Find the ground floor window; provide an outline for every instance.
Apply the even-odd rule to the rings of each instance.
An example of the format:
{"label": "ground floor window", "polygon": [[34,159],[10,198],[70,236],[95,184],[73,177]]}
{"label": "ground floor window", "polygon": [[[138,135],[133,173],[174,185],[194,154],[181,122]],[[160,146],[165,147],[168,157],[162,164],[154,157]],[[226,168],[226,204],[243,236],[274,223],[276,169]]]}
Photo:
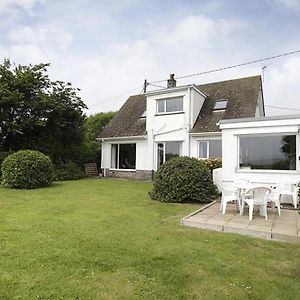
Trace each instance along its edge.
{"label": "ground floor window", "polygon": [[181,155],[181,152],[182,142],[175,141],[172,141],[168,142],[162,142],[157,144],[157,165],[158,169],[165,161],[167,161],[172,158]]}
{"label": "ground floor window", "polygon": [[136,167],[136,144],[112,144],[111,151],[111,168],[116,169],[135,169]]}
{"label": "ground floor window", "polygon": [[281,135],[259,135],[239,136],[239,167],[242,169],[258,169],[281,170],[296,170],[296,135]]}
{"label": "ground floor window", "polygon": [[211,158],[222,158],[222,141],[221,139],[217,139],[215,140],[202,140],[198,142],[198,158],[206,159]]}

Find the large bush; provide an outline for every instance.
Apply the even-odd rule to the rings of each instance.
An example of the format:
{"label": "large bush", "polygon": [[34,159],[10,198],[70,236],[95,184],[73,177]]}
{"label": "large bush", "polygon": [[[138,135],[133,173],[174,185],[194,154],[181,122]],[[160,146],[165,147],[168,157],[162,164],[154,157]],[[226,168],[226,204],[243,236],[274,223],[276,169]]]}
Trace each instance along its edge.
{"label": "large bush", "polygon": [[49,186],[53,181],[54,175],[54,171],[52,163],[49,157],[38,151],[28,150],[21,150],[6,157],[2,164],[2,183],[9,187],[19,189],[32,189],[40,187]]}
{"label": "large bush", "polygon": [[55,180],[63,181],[66,180],[77,180],[83,178],[85,175],[83,171],[77,163],[70,161],[69,162],[63,163],[61,163],[55,166]]}
{"label": "large bush", "polygon": [[204,162],[194,158],[186,157],[177,157],[168,161],[160,167],[155,177],[153,190],[150,194],[153,199],[168,202],[210,202],[216,195],[216,188],[212,181],[210,171]]}

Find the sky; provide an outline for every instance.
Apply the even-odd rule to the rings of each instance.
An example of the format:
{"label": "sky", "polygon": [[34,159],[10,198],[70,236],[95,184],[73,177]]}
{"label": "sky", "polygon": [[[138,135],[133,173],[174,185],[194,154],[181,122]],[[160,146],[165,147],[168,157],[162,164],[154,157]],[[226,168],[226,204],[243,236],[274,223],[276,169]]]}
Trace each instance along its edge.
{"label": "sky", "polygon": [[[59,0],[0,0],[0,59],[9,58],[17,64],[25,64],[50,63],[49,72],[51,79],[71,82],[73,86],[81,89],[79,94],[88,107],[86,115],[119,109],[130,95],[141,93],[144,79],[150,82],[168,78],[170,73],[174,73],[176,77],[241,63],[300,49],[300,0],[218,0],[214,1],[194,0],[166,0],[162,1],[152,0]],[[263,79],[264,97],[267,115],[300,114],[300,53],[294,55],[229,70],[178,80],[177,85],[190,84],[199,84],[261,74],[264,66]],[[272,106],[282,107],[286,109],[271,108]]]}

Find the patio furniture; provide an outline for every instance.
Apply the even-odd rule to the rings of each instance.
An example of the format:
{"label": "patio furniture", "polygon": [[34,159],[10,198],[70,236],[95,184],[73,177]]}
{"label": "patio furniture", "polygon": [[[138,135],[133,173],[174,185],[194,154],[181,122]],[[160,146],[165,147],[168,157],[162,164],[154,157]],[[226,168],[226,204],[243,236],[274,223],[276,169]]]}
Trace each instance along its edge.
{"label": "patio furniture", "polygon": [[273,211],[276,205],[278,211],[278,215],[281,216],[281,212],[280,208],[281,210],[280,203],[280,194],[276,189],[272,189],[271,193],[269,195],[269,202],[272,202],[272,209]]}
{"label": "patio furniture", "polygon": [[270,192],[271,194],[271,189],[267,187],[255,187],[242,194],[242,201],[240,215],[243,215],[243,212],[245,203],[248,204],[249,208],[249,220],[253,220],[253,215],[254,205],[258,205],[260,210],[260,214],[265,216],[266,221],[267,219],[267,204],[269,197]]}
{"label": "patio furniture", "polygon": [[236,202],[236,208],[239,212],[240,210],[240,192],[239,188],[226,188],[221,185],[219,185],[219,187],[222,193],[220,208],[220,212],[221,210],[222,214],[225,214],[226,210],[227,203],[230,202]]}
{"label": "patio furniture", "polygon": [[280,203],[281,197],[282,195],[286,195],[291,196],[294,207],[297,208],[298,196],[298,192],[296,184],[286,181],[284,181],[283,180],[276,183],[276,187],[275,188],[277,194],[278,192],[279,196],[279,200],[278,200]]}

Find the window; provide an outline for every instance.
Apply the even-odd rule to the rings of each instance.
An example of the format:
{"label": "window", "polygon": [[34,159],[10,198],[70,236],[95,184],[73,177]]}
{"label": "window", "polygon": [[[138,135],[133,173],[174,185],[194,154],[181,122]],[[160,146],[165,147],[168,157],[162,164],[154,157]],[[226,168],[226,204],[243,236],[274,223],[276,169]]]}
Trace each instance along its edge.
{"label": "window", "polygon": [[173,97],[175,98],[161,99],[157,100],[157,112],[158,114],[162,113],[179,112],[183,111],[183,97]]}
{"label": "window", "polygon": [[205,141],[199,141],[199,145],[198,149],[199,149],[198,153],[198,157],[201,158],[205,159],[210,158],[222,158],[222,140],[209,140]]}
{"label": "window", "polygon": [[254,135],[252,136],[240,136],[239,141],[239,169],[258,169],[281,170],[296,170],[296,135]]}
{"label": "window", "polygon": [[221,99],[216,101],[214,106],[214,110],[225,110],[227,107],[228,100],[226,99]]}
{"label": "window", "polygon": [[181,154],[181,148],[182,142],[174,141],[170,141],[172,142],[166,142],[158,143],[157,146],[157,151],[158,149],[157,156],[157,162],[158,168],[166,161],[167,161],[174,157],[182,155]]}
{"label": "window", "polygon": [[116,169],[135,169],[136,167],[136,144],[112,144],[111,151],[111,168]]}

